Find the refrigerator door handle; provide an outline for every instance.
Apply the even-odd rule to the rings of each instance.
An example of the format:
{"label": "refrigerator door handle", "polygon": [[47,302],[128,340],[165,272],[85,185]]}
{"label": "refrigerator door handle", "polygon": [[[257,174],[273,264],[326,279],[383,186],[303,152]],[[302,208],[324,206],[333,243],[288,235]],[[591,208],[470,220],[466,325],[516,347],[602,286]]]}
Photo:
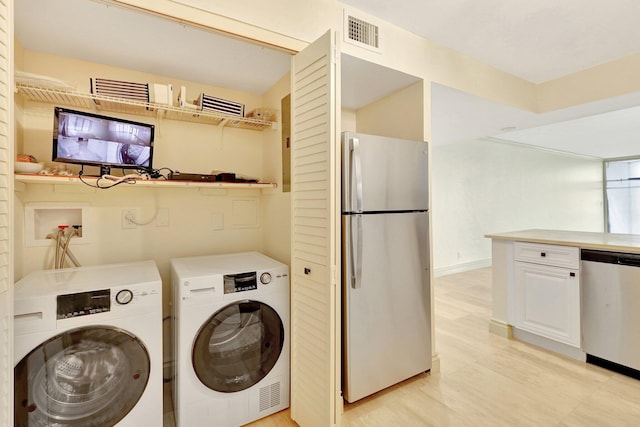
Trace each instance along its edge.
{"label": "refrigerator door handle", "polygon": [[361,162],[359,146],[359,138],[352,138],[351,143],[351,159],[353,174],[355,190],[355,206],[357,212],[362,212],[362,202],[363,196],[362,179]]}
{"label": "refrigerator door handle", "polygon": [[351,275],[351,287],[358,290],[361,286],[362,268],[362,226],[363,219],[361,214],[351,215],[352,221],[356,221],[355,227],[353,227],[353,222],[351,227],[352,233],[350,241],[350,245]]}

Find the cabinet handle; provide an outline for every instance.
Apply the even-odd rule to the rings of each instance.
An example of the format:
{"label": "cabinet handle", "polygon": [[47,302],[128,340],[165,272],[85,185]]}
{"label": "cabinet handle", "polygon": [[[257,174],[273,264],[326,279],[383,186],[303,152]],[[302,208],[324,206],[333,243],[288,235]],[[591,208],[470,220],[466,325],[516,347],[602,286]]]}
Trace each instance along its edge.
{"label": "cabinet handle", "polygon": [[570,272],[570,277],[575,277],[575,273],[574,272]]}
{"label": "cabinet handle", "polygon": [[546,257],[546,253],[545,252],[541,252],[540,255],[542,257]]}

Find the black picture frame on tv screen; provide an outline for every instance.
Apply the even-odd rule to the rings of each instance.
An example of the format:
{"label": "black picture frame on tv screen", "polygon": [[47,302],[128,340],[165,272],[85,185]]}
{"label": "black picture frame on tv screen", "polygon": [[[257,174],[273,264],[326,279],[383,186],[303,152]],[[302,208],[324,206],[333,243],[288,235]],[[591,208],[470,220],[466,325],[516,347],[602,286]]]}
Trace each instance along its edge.
{"label": "black picture frame on tv screen", "polygon": [[82,165],[96,166],[100,168],[100,175],[109,174],[111,168],[148,170],[152,169],[155,126],[150,124],[94,114],[55,106],[54,113],[52,161]]}

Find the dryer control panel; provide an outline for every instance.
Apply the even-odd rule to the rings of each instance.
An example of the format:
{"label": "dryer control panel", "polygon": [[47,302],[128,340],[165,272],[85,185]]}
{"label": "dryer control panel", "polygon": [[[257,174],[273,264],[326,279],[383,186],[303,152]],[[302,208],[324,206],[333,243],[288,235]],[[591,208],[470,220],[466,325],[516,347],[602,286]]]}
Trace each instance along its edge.
{"label": "dryer control panel", "polygon": [[223,276],[224,288],[224,294],[234,293],[246,291],[254,290],[258,288],[257,276],[257,272],[246,272],[248,273],[228,274]]}
{"label": "dryer control panel", "polygon": [[[228,294],[254,290],[258,289],[259,286],[268,285],[271,283],[274,278],[271,272],[264,272],[260,273],[253,271],[255,272],[250,272],[234,274],[229,274],[223,275],[224,290],[224,294]],[[278,278],[285,276],[287,274],[275,276]]]}

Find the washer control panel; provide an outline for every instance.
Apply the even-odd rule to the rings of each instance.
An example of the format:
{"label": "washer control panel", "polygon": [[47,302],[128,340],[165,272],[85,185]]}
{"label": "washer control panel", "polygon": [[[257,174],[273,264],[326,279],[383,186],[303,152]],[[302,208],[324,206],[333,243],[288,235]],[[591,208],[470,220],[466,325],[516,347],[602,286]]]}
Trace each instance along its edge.
{"label": "washer control panel", "polygon": [[135,285],[124,286],[111,289],[112,299],[112,311],[125,310],[131,310],[134,305],[138,309],[142,309],[142,306],[153,304],[154,298],[161,294],[161,291],[154,286],[150,286],[149,284],[139,284]]}
{"label": "washer control panel", "polygon": [[132,301],[134,296],[132,291],[129,289],[125,289],[118,291],[116,294],[115,299],[118,304],[124,305],[128,304]]}
{"label": "washer control panel", "polygon": [[65,319],[87,315],[101,313],[110,311],[111,307],[111,293],[110,289],[104,289],[78,293],[57,295],[56,302],[56,319]]}
{"label": "washer control panel", "polygon": [[267,272],[265,272],[260,275],[260,282],[265,285],[271,283],[272,277],[271,273]]}
{"label": "washer control panel", "polygon": [[145,285],[136,287],[136,286],[111,289],[105,289],[69,294],[57,295],[56,300],[56,317],[58,320],[115,311],[119,307],[151,303],[146,296],[158,296],[160,291]]}

